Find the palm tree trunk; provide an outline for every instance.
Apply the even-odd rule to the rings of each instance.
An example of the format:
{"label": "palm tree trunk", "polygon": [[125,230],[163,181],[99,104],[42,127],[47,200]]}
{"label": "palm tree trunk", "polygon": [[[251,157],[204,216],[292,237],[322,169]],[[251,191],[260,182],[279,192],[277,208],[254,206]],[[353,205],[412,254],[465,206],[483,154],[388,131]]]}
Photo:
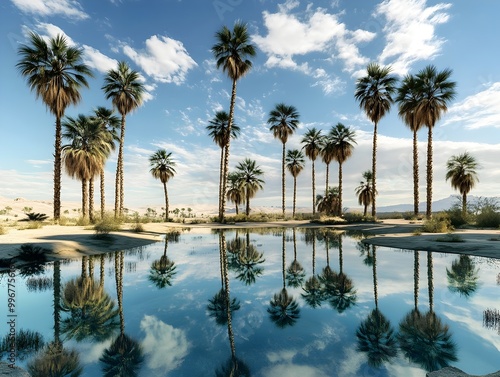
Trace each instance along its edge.
{"label": "palm tree trunk", "polygon": [[282,211],[283,219],[285,216],[285,143],[282,143]]}
{"label": "palm tree trunk", "polygon": [[54,261],[53,274],[53,281],[54,315],[54,343],[60,343],[60,311],[61,307],[60,306],[61,286],[60,261]]}
{"label": "palm tree trunk", "polygon": [[221,147],[220,167],[219,176],[219,204],[218,202],[219,217],[220,217],[222,206],[222,196],[226,194],[221,190],[223,189],[224,169],[224,147]]}
{"label": "palm tree trunk", "polygon": [[316,161],[312,160],[312,194],[313,212],[313,216],[315,215],[316,211],[316,203],[315,205],[316,200],[315,187],[315,162]]}
{"label": "palm tree trunk", "polygon": [[105,267],[105,257],[104,253],[100,255],[100,274],[99,287],[102,288],[104,287],[104,283]]}
{"label": "palm tree trunk", "polygon": [[119,216],[121,217],[123,215],[124,203],[124,159],[123,152],[125,133],[125,117],[122,118],[122,123],[120,141],[121,156],[120,167],[120,189],[119,187],[120,197]]}
{"label": "palm tree trunk", "polygon": [[419,251],[414,251],[414,309],[418,311],[418,303],[419,283]]}
{"label": "palm tree trunk", "polygon": [[249,216],[250,210],[250,198],[248,194],[248,188],[245,197],[246,195],[246,216]]}
{"label": "palm tree trunk", "polygon": [[293,195],[293,212],[292,217],[295,218],[296,210],[296,193],[297,189],[296,180],[296,176],[292,177],[294,178]]}
{"label": "palm tree trunk", "polygon": [[94,223],[94,177],[91,177],[89,180],[89,218],[91,223]]}
{"label": "palm tree trunk", "polygon": [[104,168],[103,168],[100,173],[100,205],[101,219],[104,218],[105,210],[105,179]]}
{"label": "palm tree trunk", "polygon": [[467,201],[466,194],[467,196],[466,192],[464,192],[462,198],[462,213],[465,217],[467,210]]}
{"label": "palm tree trunk", "polygon": [[168,222],[169,204],[168,197],[168,193],[167,189],[166,182],[163,182],[164,191],[165,201],[165,221]]}
{"label": "palm tree trunk", "polygon": [[434,292],[433,285],[433,259],[432,252],[427,251],[427,256],[428,288],[429,304],[429,308],[430,312],[433,312],[433,301],[434,303],[433,296],[433,290]]}
{"label": "palm tree trunk", "polygon": [[376,257],[376,246],[374,245],[372,245],[373,265],[372,264],[373,274],[374,296],[375,306],[375,307],[378,311],[378,294],[377,279],[376,262],[377,264]]}
{"label": "palm tree trunk", "polygon": [[56,119],[55,146],[54,157],[54,220],[57,221],[60,219],[61,201],[61,168],[62,170],[61,161],[62,163],[61,154],[62,134],[61,117],[57,116]]}
{"label": "palm tree trunk", "polygon": [[326,180],[325,195],[325,199],[328,194],[329,177],[329,163],[327,163],[326,166]]}
{"label": "palm tree trunk", "polygon": [[82,215],[83,219],[86,219],[88,216],[88,189],[87,182],[84,178],[82,181]]}
{"label": "palm tree trunk", "polygon": [[121,183],[121,177],[123,158],[124,132],[125,134],[125,118],[122,113],[121,124],[121,130],[120,135],[119,148],[117,160],[117,165],[115,181],[115,209],[114,207],[115,214],[115,218],[121,215],[120,211],[121,205],[120,201],[122,197],[120,191],[122,186]]}
{"label": "palm tree trunk", "polygon": [[362,216],[366,217],[367,215],[367,209],[368,205],[364,205],[364,215]]}
{"label": "palm tree trunk", "polygon": [[418,130],[414,129],[413,134],[413,172],[414,194],[414,215],[417,216],[419,212],[419,182],[418,159],[418,140],[417,131]]}
{"label": "palm tree trunk", "polygon": [[285,244],[286,238],[286,231],[287,230],[283,229],[282,238],[282,275],[283,285],[283,289],[286,289],[285,283],[286,279],[286,272],[285,274],[286,268],[286,248]]}
{"label": "palm tree trunk", "polygon": [[342,216],[343,211],[342,202],[342,184],[343,176],[342,163],[339,163],[339,211],[338,215],[341,216]]}
{"label": "palm tree trunk", "polygon": [[[232,126],[234,114],[235,101],[236,97],[236,80],[233,79],[232,84],[232,91],[231,95],[229,116],[228,123],[228,127],[227,131],[228,135],[231,135]],[[225,146],[223,184],[222,192],[225,193],[227,185],[227,178],[229,166],[230,142],[231,137],[229,137]],[[219,215],[219,221],[224,223],[225,219],[225,206],[226,200],[225,195],[222,195],[221,200],[221,207]]]}
{"label": "palm tree trunk", "polygon": [[427,187],[426,210],[426,218],[429,219],[432,217],[432,188],[433,174],[433,170],[432,163],[433,165],[432,136],[432,126],[428,126],[428,134],[427,157]]}
{"label": "palm tree trunk", "polygon": [[373,146],[372,153],[372,177],[373,175],[372,184],[373,195],[372,206],[372,217],[375,218],[376,216],[376,161],[377,139],[377,126],[378,126],[377,122],[374,122]]}
{"label": "palm tree trunk", "polygon": [[237,216],[239,211],[238,208],[238,203],[235,203],[235,208],[236,214]]}

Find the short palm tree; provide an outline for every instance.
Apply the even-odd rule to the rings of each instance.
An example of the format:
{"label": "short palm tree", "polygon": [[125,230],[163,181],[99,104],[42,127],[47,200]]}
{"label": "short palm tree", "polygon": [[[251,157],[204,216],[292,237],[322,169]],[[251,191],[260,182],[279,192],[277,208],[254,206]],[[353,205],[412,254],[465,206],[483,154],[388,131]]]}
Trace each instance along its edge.
{"label": "short palm tree", "polygon": [[[367,67],[367,75],[358,79],[356,84],[355,99],[359,102],[361,110],[362,108],[369,119],[373,122],[374,126],[372,154],[372,172],[373,176],[372,183],[372,192],[376,194],[376,162],[377,140],[377,132],[378,124],[382,117],[388,113],[393,102],[393,96],[395,92],[397,79],[390,74],[392,68],[388,67],[382,67],[375,63],[370,63]],[[372,206],[372,216],[376,218],[376,197],[373,195]]]}
{"label": "short palm tree", "polygon": [[263,189],[264,181],[259,177],[263,175],[263,172],[260,167],[256,165],[256,161],[246,158],[236,166],[240,179],[240,185],[244,191],[244,196],[246,200],[246,216],[249,216],[250,212],[250,199],[254,197],[259,189]]}
{"label": "short palm tree", "polygon": [[[111,145],[113,152],[115,149],[115,141],[118,142],[119,138],[116,130],[120,127],[120,120],[118,116],[113,115],[113,110],[101,106],[94,109],[93,118],[100,123],[102,128],[106,131],[110,133],[112,138],[112,145]],[[100,204],[101,218],[105,217],[104,216],[105,210],[105,173],[103,168],[100,174]]]}
{"label": "short palm tree", "polygon": [[415,77],[411,75],[406,75],[403,80],[400,87],[398,87],[396,101],[398,104],[398,113],[413,134],[413,173],[414,205],[414,215],[417,216],[419,212],[419,180],[418,157],[418,138],[417,133],[423,125],[417,117],[417,109],[420,99],[420,95],[417,89],[417,82]]}
{"label": "short palm tree", "polygon": [[336,146],[332,139],[329,135],[325,135],[322,139],[321,150],[320,152],[322,160],[326,165],[326,169],[325,190],[325,195],[327,194],[329,187],[329,167],[330,163],[334,160]]}
{"label": "short palm tree", "polygon": [[455,89],[456,83],[449,80],[453,70],[448,69],[438,72],[435,66],[429,65],[417,73],[416,78],[416,85],[419,96],[419,103],[416,110],[418,122],[427,126],[428,130],[427,159],[427,179],[426,218],[432,217],[432,194],[433,164],[432,131],[436,123],[440,118],[442,114],[446,112],[448,108],[448,104],[452,101],[456,94]]}
{"label": "short palm tree", "polygon": [[221,149],[219,184],[219,211],[221,210],[222,196],[224,196],[223,187],[223,180],[225,179],[226,175],[224,171],[224,156],[225,148],[231,138],[236,139],[240,132],[240,128],[233,122],[230,132],[229,131],[229,114],[224,111],[217,111],[213,119],[209,121],[209,125],[205,128],[209,131],[209,135],[212,139]]}
{"label": "short palm tree", "polygon": [[41,98],[49,110],[56,118],[54,162],[54,220],[58,221],[60,217],[61,202],[62,142],[62,128],[61,121],[68,106],[78,104],[81,99],[80,91],[83,86],[88,87],[87,77],[93,77],[91,70],[83,61],[83,50],[70,46],[63,35],[58,35],[47,42],[43,37],[34,33],[30,33],[30,45],[22,45],[19,49],[20,60],[16,65],[22,75],[26,78],[30,90],[35,92],[37,98]]}
{"label": "short palm tree", "polygon": [[360,186],[357,187],[355,191],[358,196],[358,203],[364,206],[364,211],[363,216],[367,216],[367,210],[368,206],[372,203],[376,193],[374,194],[373,190],[373,186],[371,182],[373,178],[371,171],[367,170],[363,174],[364,181],[360,181]]}
{"label": "short palm tree", "polygon": [[287,105],[283,103],[280,103],[276,105],[274,109],[270,111],[269,117],[267,123],[271,126],[269,130],[273,132],[273,136],[281,141],[282,145],[282,210],[283,218],[285,215],[285,173],[286,143],[288,139],[295,131],[298,126],[299,118],[299,114],[295,107]]}
{"label": "short palm tree", "polygon": [[244,191],[240,185],[241,181],[239,174],[236,172],[232,172],[228,174],[228,185],[227,189],[226,198],[229,202],[235,203],[235,212],[237,216],[239,212],[239,206],[243,203],[245,199],[244,195]]}
{"label": "short palm tree", "polygon": [[335,215],[340,212],[339,203],[339,191],[338,187],[329,187],[327,191],[325,196],[320,195],[318,194],[316,202],[317,202],[318,211],[326,213],[328,215]]}
{"label": "short palm tree", "polygon": [[312,187],[313,209],[313,216],[316,211],[316,207],[315,176],[315,161],[320,153],[322,144],[323,136],[321,133],[321,130],[317,130],[316,128],[312,128],[307,130],[302,139],[301,142],[305,151],[306,156],[312,161]]}
{"label": "short palm tree", "polygon": [[111,135],[104,130],[98,122],[87,116],[80,114],[77,118],[67,117],[62,125],[64,129],[63,138],[68,139],[70,143],[62,147],[62,159],[67,172],[71,177],[75,177],[82,182],[82,217],[87,218],[89,214],[88,182],[102,171],[106,159],[109,155],[111,151],[113,142]]}
{"label": "short palm tree", "polygon": [[171,152],[167,153],[166,149],[160,149],[150,156],[149,160],[151,169],[150,170],[154,178],[159,179],[163,185],[164,190],[165,202],[165,221],[168,221],[169,207],[168,193],[166,183],[174,176],[176,172],[174,167],[176,164],[171,158]]}
{"label": "short palm tree", "polygon": [[296,179],[300,172],[304,169],[305,163],[304,154],[299,150],[295,149],[293,150],[288,150],[285,161],[286,162],[286,166],[288,170],[292,176],[294,180],[293,193],[293,209],[292,216],[295,217],[296,207],[296,194],[297,188]]}
{"label": "short palm tree", "polygon": [[[232,86],[228,124],[228,132],[230,135],[234,116],[234,111],[236,96],[236,82],[252,69],[252,62],[247,58],[256,56],[256,51],[255,47],[251,42],[250,36],[248,33],[246,25],[240,22],[236,22],[232,31],[225,26],[216,33],[216,44],[212,46],[211,50],[216,60],[216,66],[228,75],[232,82]],[[224,172],[223,183],[221,193],[221,204],[219,212],[219,221],[224,222],[225,202],[225,196],[229,161],[230,141],[225,145],[224,162]]]}
{"label": "short palm tree", "polygon": [[479,167],[479,165],[474,157],[467,152],[465,152],[459,155],[453,155],[447,162],[447,166],[446,181],[450,180],[452,188],[458,190],[462,196],[462,213],[465,215],[467,211],[467,195],[479,180],[476,171]]}
{"label": "short palm tree", "polygon": [[145,88],[141,80],[140,74],[136,71],[131,69],[127,63],[122,61],[118,63],[117,69],[110,69],[104,79],[104,84],[102,88],[107,99],[111,99],[113,106],[121,114],[120,138],[117,165],[115,188],[115,217],[122,216],[124,205],[124,184],[123,161],[123,153],[125,136],[126,116],[131,112],[142,105]]}
{"label": "short palm tree", "polygon": [[355,131],[350,129],[349,127],[345,127],[342,123],[339,123],[330,130],[329,136],[333,142],[335,146],[334,151],[334,158],[339,164],[339,205],[340,213],[338,213],[339,216],[342,215],[343,208],[342,205],[342,181],[343,183],[342,167],[343,163],[351,156],[354,148],[354,144],[356,144],[355,137]]}

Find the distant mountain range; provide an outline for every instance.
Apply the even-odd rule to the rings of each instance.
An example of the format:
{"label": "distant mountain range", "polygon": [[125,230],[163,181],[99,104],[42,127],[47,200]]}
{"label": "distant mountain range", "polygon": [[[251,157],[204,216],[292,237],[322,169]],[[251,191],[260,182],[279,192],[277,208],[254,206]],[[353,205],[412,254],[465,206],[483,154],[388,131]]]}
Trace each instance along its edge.
{"label": "distant mountain range", "polygon": [[[461,204],[461,196],[454,195],[450,195],[449,197],[432,202],[432,212],[441,211],[450,209],[454,204],[459,203]],[[383,206],[377,207],[377,213],[390,212],[400,212],[413,211],[413,204],[395,204],[397,205]],[[500,197],[481,197],[470,195],[467,199],[468,204],[472,204],[476,203],[480,199],[497,200],[495,201],[500,202]],[[419,202],[419,212],[426,212],[426,202]]]}

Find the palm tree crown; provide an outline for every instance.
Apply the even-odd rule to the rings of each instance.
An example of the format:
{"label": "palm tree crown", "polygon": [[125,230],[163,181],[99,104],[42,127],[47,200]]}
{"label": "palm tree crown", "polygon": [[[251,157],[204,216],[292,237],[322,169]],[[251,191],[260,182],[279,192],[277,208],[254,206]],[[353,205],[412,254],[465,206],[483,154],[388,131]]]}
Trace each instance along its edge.
{"label": "palm tree crown", "polygon": [[171,152],[169,153],[164,149],[158,149],[149,159],[151,168],[150,171],[154,178],[159,179],[163,185],[164,189],[165,201],[165,218],[167,222],[168,220],[169,207],[168,194],[166,184],[176,173],[174,166],[177,164],[171,159]]}
{"label": "palm tree crown", "polygon": [[447,162],[447,166],[446,181],[450,180],[451,186],[460,192],[463,198],[462,209],[463,213],[466,213],[466,197],[478,181],[478,176],[476,171],[479,167],[479,165],[474,157],[467,152],[465,152],[459,155],[453,155]]}
{"label": "palm tree crown", "polygon": [[92,77],[93,75],[89,67],[83,63],[83,54],[81,50],[70,46],[63,35],[58,35],[47,43],[43,37],[34,33],[30,33],[30,45],[22,45],[19,49],[20,60],[16,65],[22,76],[26,77],[30,90],[35,92],[36,98],[41,98],[49,110],[56,118],[55,146],[54,159],[54,220],[59,220],[61,203],[60,197],[61,185],[61,154],[62,132],[61,120],[68,106],[77,104],[81,101],[80,88],[89,86],[86,77]]}
{"label": "palm tree crown", "polygon": [[[367,75],[357,80],[355,94],[355,98],[359,103],[361,109],[363,109],[367,116],[374,124],[372,155],[372,172],[373,176],[372,183],[372,191],[376,194],[376,161],[377,139],[377,127],[380,120],[385,114],[389,112],[393,99],[392,97],[396,89],[395,87],[397,80],[394,76],[390,75],[391,67],[382,67],[375,63],[370,63],[367,67]],[[376,197],[374,196],[372,202],[372,216],[376,217]]]}

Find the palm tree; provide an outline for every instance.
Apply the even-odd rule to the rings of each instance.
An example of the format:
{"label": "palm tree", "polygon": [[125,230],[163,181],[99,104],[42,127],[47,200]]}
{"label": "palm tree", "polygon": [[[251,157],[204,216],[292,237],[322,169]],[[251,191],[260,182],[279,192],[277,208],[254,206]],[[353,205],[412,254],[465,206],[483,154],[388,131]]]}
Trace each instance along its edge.
{"label": "palm tree", "polygon": [[250,212],[250,199],[254,197],[259,189],[263,189],[264,180],[259,178],[263,173],[259,166],[256,165],[256,161],[246,158],[236,166],[236,168],[240,177],[240,185],[244,191],[244,196],[246,200],[246,216],[249,216]]}
{"label": "palm tree", "polygon": [[229,114],[224,111],[217,111],[214,117],[206,128],[209,133],[209,135],[212,139],[221,149],[220,169],[219,180],[219,212],[221,209],[221,204],[222,200],[221,197],[225,194],[222,190],[224,176],[226,176],[224,170],[224,153],[225,147],[231,138],[236,139],[240,132],[240,128],[233,122],[231,129],[229,134]]}
{"label": "palm tree", "polygon": [[[335,152],[336,147],[330,135],[326,135],[322,138],[321,149],[320,153],[322,160],[326,165],[325,193],[327,194],[329,187],[329,167],[330,163],[334,160]],[[315,204],[318,204],[317,199]]]}
{"label": "palm tree", "polygon": [[[236,22],[232,31],[225,26],[216,33],[217,44],[213,45],[211,50],[216,60],[216,66],[226,73],[232,81],[232,86],[228,124],[228,134],[232,134],[231,130],[234,116],[234,111],[236,96],[236,82],[251,70],[252,63],[248,58],[256,55],[256,51],[255,47],[250,41],[250,37],[248,33],[246,25],[240,22]],[[225,147],[224,160],[224,174],[221,192],[221,207],[219,213],[219,221],[224,222],[225,202],[225,196],[229,161],[230,139]]]}
{"label": "palm tree", "polygon": [[293,197],[293,209],[292,216],[295,217],[296,207],[296,193],[297,189],[296,180],[298,175],[304,168],[305,163],[304,154],[299,150],[296,149],[292,150],[288,150],[286,157],[286,166],[288,170],[292,176],[294,180]]}
{"label": "palm tree", "polygon": [[273,133],[274,138],[279,139],[282,143],[282,210],[283,218],[285,215],[285,164],[286,148],[285,146],[289,136],[293,134],[298,126],[299,118],[299,114],[297,110],[294,106],[290,106],[283,103],[278,103],[274,109],[270,111],[267,123],[271,125],[270,129]]}
{"label": "palm tree", "polygon": [[235,212],[237,216],[239,212],[238,206],[242,204],[245,199],[243,190],[240,184],[241,179],[238,172],[232,172],[228,174],[228,180],[229,184],[227,190],[226,196],[227,200],[235,204]]}
{"label": "palm tree", "polygon": [[[113,142],[111,135],[104,130],[98,122],[86,116],[80,114],[77,118],[67,117],[62,126],[64,127],[63,138],[68,139],[70,143],[62,147],[62,159],[67,172],[71,177],[75,177],[82,181],[82,213],[84,219],[89,213],[88,188],[88,183],[90,179],[98,175],[102,171],[106,157],[110,154]],[[91,213],[91,220],[93,215]]]}
{"label": "palm tree", "polygon": [[115,186],[115,217],[122,216],[124,205],[124,195],[123,152],[125,136],[126,115],[141,106],[145,89],[139,73],[131,69],[127,63],[122,61],[118,63],[117,69],[110,69],[104,79],[104,84],[102,88],[107,99],[111,99],[114,108],[119,112],[121,116],[120,137]]}
{"label": "palm tree", "polygon": [[427,126],[428,130],[427,159],[427,191],[426,218],[432,217],[432,194],[433,164],[432,131],[437,121],[440,119],[441,115],[447,111],[449,102],[454,98],[456,94],[455,89],[456,83],[449,80],[453,70],[446,69],[438,73],[436,67],[429,65],[420,71],[416,76],[416,84],[419,95],[419,103],[416,110],[418,122]]}
{"label": "palm tree", "polygon": [[479,180],[476,171],[479,167],[479,165],[474,157],[466,151],[462,154],[458,155],[453,155],[447,162],[447,166],[446,181],[450,180],[452,187],[460,192],[462,196],[462,214],[465,215],[467,211],[467,195]]}
{"label": "palm tree", "polygon": [[165,202],[165,221],[168,221],[169,205],[168,195],[166,183],[173,177],[176,172],[174,168],[176,164],[171,158],[171,152],[169,153],[164,149],[158,149],[154,154],[150,156],[149,160],[151,169],[150,170],[154,178],[159,179],[163,185],[164,190]]}
{"label": "palm tree", "polygon": [[[93,118],[100,123],[103,129],[111,134],[112,141],[111,148],[114,152],[115,148],[115,141],[119,141],[117,130],[120,125],[120,120],[118,116],[113,115],[113,110],[101,106],[94,109],[94,113]],[[103,168],[100,174],[100,206],[101,218],[103,218],[105,213],[105,173]]]}
{"label": "palm tree", "polygon": [[340,212],[339,201],[339,191],[338,187],[329,187],[327,192],[325,196],[317,194],[317,200],[316,200],[319,213],[320,212],[324,212],[328,215],[334,215]]}
{"label": "palm tree", "polygon": [[359,186],[355,189],[356,195],[358,195],[358,203],[364,206],[364,211],[363,216],[367,217],[367,209],[370,204],[372,204],[376,194],[376,191],[374,194],[372,182],[373,177],[372,172],[369,170],[363,173],[363,177],[366,181],[361,181]]}
{"label": "palm tree", "polygon": [[419,212],[419,182],[418,159],[418,138],[417,133],[423,125],[419,120],[417,116],[417,108],[420,101],[420,95],[417,89],[417,83],[416,78],[412,75],[406,75],[397,91],[396,101],[398,104],[398,115],[402,118],[404,122],[413,133],[413,173],[414,205],[414,215],[417,216]]}
{"label": "palm tree", "polygon": [[70,46],[63,35],[58,35],[47,42],[41,35],[30,33],[30,45],[22,45],[17,52],[22,57],[16,65],[22,76],[26,77],[30,90],[35,92],[36,98],[41,98],[49,110],[56,118],[54,162],[54,220],[58,221],[60,217],[61,201],[61,178],[62,164],[61,155],[62,133],[61,121],[68,106],[77,104],[81,101],[80,88],[89,86],[86,77],[93,77],[91,70],[83,61],[83,50]]}
{"label": "palm tree", "polygon": [[[386,115],[390,110],[391,104],[394,102],[392,97],[396,89],[395,87],[397,80],[394,76],[390,75],[391,67],[382,67],[375,63],[370,63],[367,67],[367,76],[358,79],[356,85],[355,98],[360,104],[360,108],[363,109],[367,116],[374,124],[372,159],[372,172],[373,176],[372,183],[372,192],[376,194],[376,162],[377,140],[377,130],[378,124],[382,117]],[[372,216],[376,218],[376,197],[374,194],[372,204]]]}
{"label": "palm tree", "polygon": [[306,156],[312,161],[312,188],[313,210],[313,216],[316,212],[316,207],[315,178],[315,161],[317,157],[320,153],[322,146],[323,135],[321,135],[321,130],[317,130],[316,128],[312,128],[307,130],[302,139],[301,142],[305,151]]}
{"label": "palm tree", "polygon": [[330,130],[329,136],[332,140],[335,146],[334,153],[334,158],[339,164],[339,211],[338,215],[342,215],[342,209],[343,211],[342,202],[342,165],[352,154],[353,149],[356,142],[354,138],[355,136],[355,131],[351,130],[349,127],[345,127],[342,123],[338,123],[338,124]]}

